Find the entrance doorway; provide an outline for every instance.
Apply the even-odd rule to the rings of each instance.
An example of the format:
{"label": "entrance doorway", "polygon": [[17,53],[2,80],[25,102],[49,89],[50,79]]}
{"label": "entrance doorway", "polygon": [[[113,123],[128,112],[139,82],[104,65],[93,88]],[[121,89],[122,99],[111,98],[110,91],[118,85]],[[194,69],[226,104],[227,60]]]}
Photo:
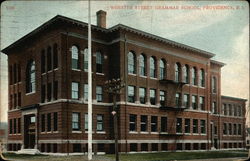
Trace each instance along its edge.
{"label": "entrance doorway", "polygon": [[36,135],[36,118],[34,114],[30,114],[32,115],[25,115],[24,118],[24,148],[27,149],[34,149],[35,145]]}

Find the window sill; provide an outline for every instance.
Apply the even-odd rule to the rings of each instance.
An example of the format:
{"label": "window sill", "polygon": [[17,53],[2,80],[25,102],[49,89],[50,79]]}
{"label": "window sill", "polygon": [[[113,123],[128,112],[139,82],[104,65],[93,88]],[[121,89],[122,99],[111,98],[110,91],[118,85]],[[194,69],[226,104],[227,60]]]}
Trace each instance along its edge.
{"label": "window sill", "polygon": [[50,69],[52,70],[47,71],[47,73],[50,73],[54,70]]}
{"label": "window sill", "polygon": [[34,92],[27,93],[24,95],[31,95],[36,93],[36,91],[32,91]]}
{"label": "window sill", "polygon": [[53,131],[53,133],[60,133],[57,131]]}
{"label": "window sill", "polygon": [[136,131],[129,131],[129,134],[138,134],[138,132]]}
{"label": "window sill", "polygon": [[160,134],[168,134],[168,132],[160,132]]}
{"label": "window sill", "polygon": [[128,75],[133,76],[137,76],[137,75],[132,73],[128,73]]}
{"label": "window sill", "polygon": [[157,78],[151,77],[150,78],[150,79],[157,80]]}
{"label": "window sill", "polygon": [[140,77],[145,78],[147,78],[147,76],[140,75]]}
{"label": "window sill", "polygon": [[195,136],[199,135],[199,133],[192,133],[192,135],[196,135]]}
{"label": "window sill", "polygon": [[96,72],[96,75],[100,75],[104,76],[106,74],[102,73]]}
{"label": "window sill", "polygon": [[106,134],[106,132],[104,131],[97,131],[96,134]]}
{"label": "window sill", "polygon": [[150,132],[150,134],[159,134],[159,132]]}
{"label": "window sill", "polygon": [[[90,132],[88,131],[83,132],[88,134]],[[92,135],[93,134],[96,132],[92,131]]]}
{"label": "window sill", "polygon": [[72,133],[82,133],[82,131],[75,131],[77,130],[74,131],[73,129]]}
{"label": "window sill", "polygon": [[82,71],[79,69],[72,69],[72,71]]}
{"label": "window sill", "polygon": [[186,135],[192,135],[189,133],[183,133]]}
{"label": "window sill", "polygon": [[145,131],[146,132],[141,131],[143,132],[140,132],[140,134],[148,134],[150,133]]}

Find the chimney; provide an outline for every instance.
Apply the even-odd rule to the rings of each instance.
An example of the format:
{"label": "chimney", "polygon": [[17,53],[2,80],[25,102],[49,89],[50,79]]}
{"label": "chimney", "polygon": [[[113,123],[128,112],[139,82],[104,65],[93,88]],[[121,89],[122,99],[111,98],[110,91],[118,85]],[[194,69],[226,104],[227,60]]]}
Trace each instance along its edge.
{"label": "chimney", "polygon": [[97,18],[97,26],[99,27],[106,28],[106,12],[102,10],[98,10],[100,11],[96,12]]}

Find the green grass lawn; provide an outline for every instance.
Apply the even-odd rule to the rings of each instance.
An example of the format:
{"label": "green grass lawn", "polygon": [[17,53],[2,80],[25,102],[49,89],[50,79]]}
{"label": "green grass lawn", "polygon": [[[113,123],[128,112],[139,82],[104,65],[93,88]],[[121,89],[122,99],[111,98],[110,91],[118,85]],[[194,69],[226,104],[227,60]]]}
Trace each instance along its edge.
{"label": "green grass lawn", "polygon": [[[151,153],[131,154],[122,154],[120,155],[121,161],[160,161],[179,160],[183,160],[200,159],[219,158],[226,158],[243,157],[247,157],[248,154],[247,151],[213,151],[209,152],[208,151],[204,152],[169,152],[155,153]],[[115,155],[105,155],[112,158],[115,158]]]}
{"label": "green grass lawn", "polygon": [[[203,159],[216,158],[231,158],[240,157],[247,158],[248,152],[246,151],[207,151],[205,152],[170,152],[152,153],[148,153],[126,154],[120,154],[120,160],[123,161],[161,161],[180,160]],[[8,159],[12,160],[29,161],[64,161],[68,160],[73,161],[87,161],[87,156],[58,156],[36,155],[20,155],[11,153],[4,154],[4,156]],[[115,159],[115,155],[111,155],[109,154],[107,155],[93,156],[93,161],[114,161]]]}

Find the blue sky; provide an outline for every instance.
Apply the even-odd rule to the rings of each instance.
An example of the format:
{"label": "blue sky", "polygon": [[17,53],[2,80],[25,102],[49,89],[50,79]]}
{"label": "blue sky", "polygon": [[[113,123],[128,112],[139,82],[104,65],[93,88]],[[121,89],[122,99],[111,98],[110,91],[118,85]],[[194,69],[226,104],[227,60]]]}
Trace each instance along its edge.
{"label": "blue sky", "polygon": [[[241,1],[193,1],[189,2],[183,1],[118,1],[92,1],[92,24],[96,24],[96,19],[95,12],[101,9],[107,11],[107,27],[111,27],[116,24],[121,23],[159,36],[216,54],[214,59],[228,64],[222,68],[222,94],[249,99],[249,10],[247,2]],[[58,14],[79,20],[87,22],[87,1],[28,1],[24,2],[20,1],[9,1],[2,4],[1,9],[1,47],[2,49],[17,40],[53,17]],[[139,6],[151,6],[153,9],[111,9],[111,6],[124,6],[124,5],[132,7]],[[202,9],[206,5],[213,6],[225,6],[235,8],[233,9]],[[155,6],[178,6],[180,9],[169,10],[163,10],[155,9]],[[2,55],[1,72],[6,74],[6,56]],[[7,79],[1,80],[1,91],[7,91],[3,86]],[[201,9],[181,9],[183,6],[188,7],[195,6]],[[6,99],[7,92],[3,92],[2,98]],[[235,9],[238,5],[241,9]]]}

